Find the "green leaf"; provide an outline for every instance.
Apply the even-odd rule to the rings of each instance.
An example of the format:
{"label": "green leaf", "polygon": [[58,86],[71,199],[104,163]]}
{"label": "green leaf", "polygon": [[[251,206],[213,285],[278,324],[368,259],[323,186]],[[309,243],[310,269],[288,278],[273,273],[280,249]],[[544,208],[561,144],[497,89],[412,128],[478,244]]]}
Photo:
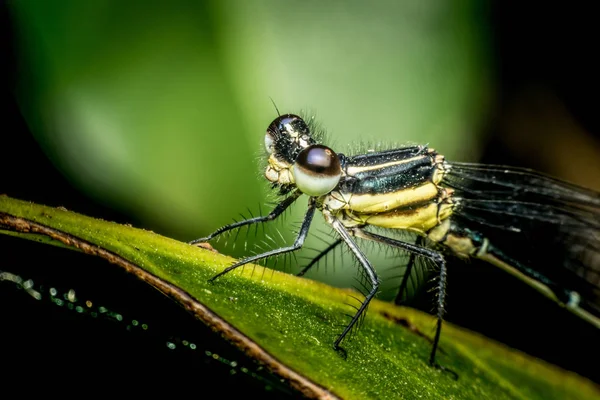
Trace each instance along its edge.
{"label": "green leaf", "polygon": [[207,280],[232,262],[231,258],[161,236],[155,233],[84,216],[62,209],[52,208],[0,196],[0,232],[35,240],[49,236],[43,242],[72,248],[105,258],[129,271],[174,299],[196,317],[216,330],[235,345],[273,370],[298,390],[311,397],[340,397],[349,399],[384,398],[547,399],[597,398],[600,393],[594,384],[583,378],[505,347],[473,333],[445,324],[442,334],[439,362],[459,374],[458,380],[429,366],[427,362],[431,344],[429,338],[434,322],[430,315],[374,300],[363,324],[350,341],[345,342],[346,359],[332,349],[332,343],[346,319],[348,297],[351,292],[256,266],[248,266],[239,272],[230,273],[211,285]]}

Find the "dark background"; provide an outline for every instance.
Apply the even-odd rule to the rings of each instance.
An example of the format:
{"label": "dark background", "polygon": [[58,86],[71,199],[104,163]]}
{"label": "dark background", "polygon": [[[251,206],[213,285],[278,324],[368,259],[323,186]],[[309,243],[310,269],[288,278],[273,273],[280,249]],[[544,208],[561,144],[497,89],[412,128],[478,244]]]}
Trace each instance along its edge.
{"label": "dark background", "polygon": [[[133,374],[164,388],[189,386],[192,390],[199,390],[209,382],[215,386],[216,379],[204,380],[200,376],[214,373],[223,383],[212,389],[227,391],[235,384],[262,394],[265,386],[278,387],[271,378],[257,379],[205,354],[208,350],[256,371],[257,366],[229,347],[160,294],[100,260],[38,244],[0,236],[0,269],[33,279],[40,290],[53,286],[67,292],[70,288],[130,318],[147,321],[152,329],[142,332],[112,319],[82,315],[47,301],[37,302],[10,282],[0,282],[0,337],[4,382],[45,381],[38,389],[49,390],[62,387],[65,382],[80,382],[100,388],[125,382],[132,391],[142,390],[144,385],[128,378]],[[491,37],[490,50],[494,64],[495,95],[482,131],[486,145],[479,161],[535,168],[595,189],[600,189],[597,101],[599,64],[595,56],[598,31],[591,3],[534,6],[510,2],[494,2],[487,13]],[[452,263],[448,279],[447,319],[600,382],[598,331],[547,301],[525,285],[494,268],[475,261],[469,264]],[[0,23],[4,40],[0,41],[4,70],[2,76],[2,129],[0,147],[0,192],[13,197],[66,208],[88,215],[144,227],[136,216],[112,208],[74,187],[46,156],[30,131],[16,100],[15,83],[21,71],[15,56],[14,25],[6,5],[2,3]],[[168,350],[165,342],[186,340],[206,343],[194,352],[179,344],[176,351]]]}

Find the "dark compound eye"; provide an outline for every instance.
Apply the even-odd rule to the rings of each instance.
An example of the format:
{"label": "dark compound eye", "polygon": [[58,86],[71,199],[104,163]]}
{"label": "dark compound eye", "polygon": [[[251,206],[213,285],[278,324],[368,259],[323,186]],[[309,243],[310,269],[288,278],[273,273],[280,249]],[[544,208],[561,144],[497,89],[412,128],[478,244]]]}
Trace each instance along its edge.
{"label": "dark compound eye", "polygon": [[311,145],[300,152],[292,168],[296,186],[304,193],[311,196],[319,196],[327,193],[336,187],[341,177],[341,167],[339,159],[336,153],[328,147],[321,145]]}
{"label": "dark compound eye", "polygon": [[308,126],[302,118],[293,114],[286,114],[278,117],[272,122],[267,129],[265,136],[265,148],[269,153],[273,153],[278,144],[286,143],[290,143],[298,138],[306,137],[310,137],[310,131]]}
{"label": "dark compound eye", "polygon": [[276,118],[269,126],[267,130],[267,134],[270,134],[275,137],[279,136],[281,134],[287,134],[293,136],[309,135],[310,131],[305,121],[300,117],[296,115],[292,114],[285,114]]}

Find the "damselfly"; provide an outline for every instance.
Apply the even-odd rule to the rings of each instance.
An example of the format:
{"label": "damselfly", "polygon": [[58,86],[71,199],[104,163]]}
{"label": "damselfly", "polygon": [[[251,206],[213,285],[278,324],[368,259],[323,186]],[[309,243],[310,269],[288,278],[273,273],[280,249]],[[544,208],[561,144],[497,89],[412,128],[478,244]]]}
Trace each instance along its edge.
{"label": "damselfly", "polygon": [[[437,368],[436,357],[445,309],[446,255],[481,259],[514,275],[581,318],[600,328],[600,194],[550,177],[528,169],[446,161],[443,155],[426,146],[411,146],[350,156],[339,153],[320,143],[323,136],[311,119],[307,122],[297,115],[285,114],[278,117],[269,125],[264,139],[269,161],[264,175],[282,197],[282,201],[267,215],[248,219],[224,226],[204,238],[193,240],[192,244],[207,241],[230,230],[275,219],[304,194],[308,196],[308,208],[293,245],[276,249],[240,260],[212,278],[212,280],[248,263],[298,250],[303,246],[316,210],[320,210],[337,237],[314,261],[343,243],[348,247],[368,278],[369,288],[360,306],[334,343],[336,349],[359,320],[378,291],[380,284],[376,271],[354,239],[359,238],[402,250],[411,254],[400,290],[401,297],[416,259],[424,259],[435,265],[438,276],[435,286],[437,323],[429,363]],[[399,230],[412,233],[414,241],[399,240],[392,235]],[[542,251],[553,263],[541,263],[535,257]],[[312,261],[302,273],[316,263]]]}

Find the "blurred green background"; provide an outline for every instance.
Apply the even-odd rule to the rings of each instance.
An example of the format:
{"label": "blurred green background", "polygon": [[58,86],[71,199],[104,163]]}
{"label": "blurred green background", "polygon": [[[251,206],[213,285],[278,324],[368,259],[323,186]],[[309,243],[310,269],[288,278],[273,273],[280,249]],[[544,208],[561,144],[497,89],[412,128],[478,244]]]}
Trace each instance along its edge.
{"label": "blurred green background", "polygon": [[457,8],[434,1],[384,2],[372,5],[361,1],[318,2],[256,1],[161,1],[127,2],[106,0],[90,2],[72,1],[56,2],[34,1],[12,3],[19,34],[19,51],[23,69],[19,81],[19,102],[35,135],[54,162],[77,186],[99,199],[133,215],[161,232],[185,240],[206,234],[248,208],[264,201],[266,189],[257,157],[262,155],[264,131],[276,114],[271,97],[282,112],[310,112],[326,127],[336,150],[344,152],[348,144],[366,141],[429,143],[450,157],[474,158],[479,146],[475,137],[483,108],[489,69],[482,47],[486,35],[474,6],[468,2]]}
{"label": "blurred green background", "polygon": [[[348,1],[150,1],[125,2],[108,0],[91,2],[71,1],[56,2],[34,1],[11,3],[17,35],[17,53],[21,68],[17,84],[18,102],[33,134],[53,163],[75,186],[97,200],[129,216],[135,224],[184,241],[203,236],[250,209],[254,213],[274,199],[262,175],[263,136],[267,126],[277,115],[271,97],[282,113],[303,111],[315,116],[329,132],[329,144],[339,152],[350,152],[359,142],[427,143],[452,159],[477,160],[481,145],[477,137],[490,95],[490,64],[486,51],[488,36],[483,9],[479,2],[467,1],[452,4],[434,1],[378,2]],[[306,202],[302,199],[291,217],[294,222],[302,213]],[[285,240],[293,240],[291,233],[281,229]],[[230,249],[234,256],[244,254],[243,249]]]}
{"label": "blurred green background", "polygon": [[[3,2],[1,28],[8,39],[0,43],[7,70],[2,76],[5,99],[0,162],[0,193],[141,227],[185,241],[202,236],[244,214],[268,210],[275,199],[262,175],[263,138],[266,127],[277,116],[271,98],[282,112],[313,114],[328,131],[328,146],[346,154],[362,142],[430,145],[451,160],[506,164],[533,168],[600,191],[600,126],[596,108],[600,65],[595,53],[598,32],[595,9],[584,4],[457,1],[216,1],[19,0]],[[551,361],[598,378],[597,366],[585,364],[600,357],[585,335],[577,337],[572,322],[555,323],[560,311],[527,287],[521,288],[510,276],[483,264],[449,262],[447,319]],[[253,235],[213,245],[223,252],[237,257],[293,241],[293,231],[306,206],[302,199],[285,220],[274,226],[282,235],[271,232],[277,243],[261,243]],[[393,296],[404,261],[375,247],[367,250],[383,280],[382,298]],[[356,267],[340,260],[309,275],[339,286],[355,286]],[[23,245],[22,252],[9,242],[1,251],[14,250],[15,260],[28,253],[43,271],[49,256]],[[319,250],[328,236],[319,215],[306,247]],[[296,272],[315,252],[309,248],[299,256],[297,266],[287,268]],[[0,259],[0,269],[10,270],[20,262]]]}
{"label": "blurred green background", "polygon": [[[303,111],[315,116],[329,132],[329,144],[339,152],[348,153],[357,142],[428,143],[450,158],[476,160],[481,146],[477,138],[490,88],[489,60],[485,52],[488,34],[479,2],[443,3],[435,1],[378,2],[348,1],[162,1],[126,2],[109,0],[89,2],[74,1],[56,2],[34,1],[11,3],[18,39],[17,52],[21,67],[18,79],[18,102],[30,128],[49,158],[76,187],[103,203],[130,216],[135,224],[186,241],[205,235],[250,209],[255,214],[274,199],[262,175],[263,135],[268,125],[277,115],[271,97],[282,113]],[[305,200],[300,201],[291,218],[295,222],[303,211]],[[289,230],[282,229],[283,240],[294,240]],[[234,255],[243,255],[243,250],[230,249]]]}

